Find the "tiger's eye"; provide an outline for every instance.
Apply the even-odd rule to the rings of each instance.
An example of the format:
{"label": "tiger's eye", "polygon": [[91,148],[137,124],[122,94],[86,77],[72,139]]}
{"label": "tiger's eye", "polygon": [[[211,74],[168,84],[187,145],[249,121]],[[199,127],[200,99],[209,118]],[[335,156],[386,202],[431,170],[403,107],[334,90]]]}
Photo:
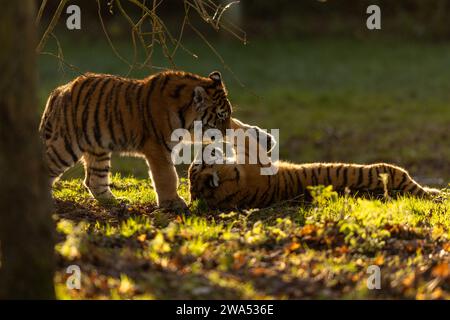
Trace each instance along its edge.
{"label": "tiger's eye", "polygon": [[227,118],[228,116],[227,112],[221,112],[217,113],[218,118],[221,120],[223,120]]}

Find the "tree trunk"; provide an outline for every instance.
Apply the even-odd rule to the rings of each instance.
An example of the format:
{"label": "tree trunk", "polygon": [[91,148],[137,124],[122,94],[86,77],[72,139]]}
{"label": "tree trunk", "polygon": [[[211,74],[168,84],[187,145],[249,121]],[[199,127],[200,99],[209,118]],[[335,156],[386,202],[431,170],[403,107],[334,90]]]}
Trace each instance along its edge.
{"label": "tree trunk", "polygon": [[8,0],[0,0],[0,151],[0,299],[54,299],[53,277],[54,259],[54,228],[51,217],[51,204],[49,182],[42,160],[41,145],[38,133],[38,111],[35,86],[36,80],[35,57],[35,9],[33,0],[12,1]]}

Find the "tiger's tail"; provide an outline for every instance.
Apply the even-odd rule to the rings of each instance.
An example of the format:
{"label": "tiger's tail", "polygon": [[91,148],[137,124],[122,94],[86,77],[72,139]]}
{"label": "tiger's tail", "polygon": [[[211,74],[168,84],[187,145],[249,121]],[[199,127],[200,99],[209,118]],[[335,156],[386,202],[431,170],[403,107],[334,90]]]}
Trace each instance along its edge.
{"label": "tiger's tail", "polygon": [[411,182],[409,185],[405,186],[403,190],[400,190],[406,194],[410,194],[417,197],[428,199],[433,199],[437,197],[441,196],[444,194],[439,189],[422,186],[413,180],[411,178]]}

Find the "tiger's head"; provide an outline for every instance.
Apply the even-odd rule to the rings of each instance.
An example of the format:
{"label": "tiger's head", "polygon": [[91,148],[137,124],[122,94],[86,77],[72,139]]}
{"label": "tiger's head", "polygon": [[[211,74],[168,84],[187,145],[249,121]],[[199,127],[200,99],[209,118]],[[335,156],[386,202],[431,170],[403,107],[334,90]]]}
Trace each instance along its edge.
{"label": "tiger's head", "polygon": [[237,203],[232,202],[237,199],[236,194],[246,189],[247,176],[247,172],[241,165],[233,164],[213,164],[209,165],[204,163],[198,164],[192,163],[189,169],[188,178],[189,177],[191,201],[200,200],[204,200],[209,207],[220,208],[224,208],[237,207]]}
{"label": "tiger's head", "polygon": [[[261,163],[251,164],[248,161],[248,155],[245,153],[246,160],[244,164],[240,164],[236,163],[237,155],[235,149],[232,157],[226,158],[220,149],[214,149],[211,155],[215,161],[207,161],[204,150],[205,144],[202,151],[203,157],[201,162],[194,161],[190,166],[188,172],[188,177],[190,189],[191,201],[200,200],[204,200],[209,207],[223,209],[235,208],[242,207],[246,196],[253,193],[265,183],[265,176],[261,176],[260,168],[268,166]],[[214,162],[222,159],[222,163]],[[197,153],[196,160],[200,157]]]}
{"label": "tiger's head", "polygon": [[214,70],[208,77],[205,83],[194,88],[193,101],[194,110],[195,114],[191,120],[190,130],[192,130],[194,126],[194,121],[201,121],[203,131],[210,129],[218,129],[225,137],[226,131],[231,125],[232,106],[227,96],[227,91],[223,82],[220,72]]}
{"label": "tiger's head", "polygon": [[268,149],[268,151],[272,150],[276,144],[275,137],[256,126],[246,124],[237,119],[232,117],[233,108],[227,96],[227,91],[223,82],[221,75],[218,71],[214,71],[207,78],[203,78],[202,82],[194,87],[192,102],[193,107],[185,115],[183,128],[187,128],[190,132],[192,137],[196,121],[201,123],[202,134],[209,133],[207,141],[211,141],[215,139],[216,133],[206,131],[210,129],[215,129],[219,131],[226,140],[234,138],[228,136],[227,129],[231,129],[235,131],[240,128],[246,132],[246,144],[250,140],[256,141],[262,147]]}

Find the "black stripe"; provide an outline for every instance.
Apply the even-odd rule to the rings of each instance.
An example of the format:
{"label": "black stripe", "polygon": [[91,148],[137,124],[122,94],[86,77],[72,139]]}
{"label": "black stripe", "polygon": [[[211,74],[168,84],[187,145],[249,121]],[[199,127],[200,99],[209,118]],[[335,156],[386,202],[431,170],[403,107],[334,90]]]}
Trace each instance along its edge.
{"label": "black stripe", "polygon": [[238,167],[234,167],[234,170],[236,174],[236,181],[239,182],[240,180],[240,173],[238,169],[236,168]]}
{"label": "black stripe", "polygon": [[296,194],[296,185],[294,177],[292,175],[292,170],[287,170],[287,173],[289,177],[290,184],[289,189],[291,191],[288,191],[292,194],[293,198]]}
{"label": "black stripe", "polygon": [[135,83],[132,83],[126,88],[125,93],[125,98],[126,104],[128,108],[126,109],[130,111],[131,116],[133,116],[134,113],[132,101],[130,97],[130,90],[131,88],[136,89]]}
{"label": "black stripe", "polygon": [[347,187],[348,177],[347,175],[348,171],[348,167],[344,167],[343,170],[343,186],[344,188]]}
{"label": "black stripe", "polygon": [[328,178],[327,184],[329,185],[333,185],[330,173],[330,166],[327,166],[327,180]]}
{"label": "black stripe", "polygon": [[[119,139],[121,140],[120,143],[122,147],[125,147],[127,145],[128,139],[126,132],[125,124],[123,119],[124,115],[124,113],[120,108],[120,103],[117,103],[116,110],[115,108],[116,114],[116,120],[118,119],[122,133],[122,135],[123,139]],[[131,85],[130,83],[122,83],[124,84],[128,85],[126,86],[124,94],[125,94],[128,89]],[[122,85],[119,90],[119,99],[120,97],[120,93],[122,89]],[[126,106],[123,107],[126,109]]]}
{"label": "black stripe", "polygon": [[271,175],[267,175],[268,182],[267,183],[267,188],[264,192],[261,198],[263,201],[264,202],[261,204],[263,204],[267,203],[263,200],[267,200],[268,199],[267,197],[269,192],[271,188]]}
{"label": "black stripe", "polygon": [[422,189],[416,184],[414,184],[414,187],[407,191],[410,193],[414,195],[415,195]]}
{"label": "black stripe", "polygon": [[183,113],[180,109],[180,111],[178,111],[178,116],[180,123],[181,128],[185,129],[185,118]]}
{"label": "black stripe", "polygon": [[168,152],[169,152],[173,151],[169,147],[164,139],[158,135],[154,121],[152,114],[152,104],[150,104],[150,97],[154,89],[156,81],[156,79],[152,79],[154,80],[151,82],[149,90],[147,94],[147,108],[149,116],[151,123],[153,133],[156,139],[160,141],[163,146],[165,147]]}
{"label": "black stripe", "polygon": [[[101,104],[105,91],[105,89],[111,81],[113,79],[109,78],[103,82],[101,86],[97,104],[95,109],[94,116],[94,137],[96,142],[99,146],[103,148],[101,140],[100,126],[99,117],[99,112],[102,104]],[[106,110],[106,105],[105,108]]]}
{"label": "black stripe", "polygon": [[73,150],[66,134],[65,136],[64,134],[64,144],[66,152],[71,156],[74,163],[76,163],[78,161],[78,157]]}
{"label": "black stripe", "polygon": [[257,188],[255,192],[254,192],[252,197],[251,198],[247,200],[248,199],[244,198],[246,203],[247,203],[251,206],[253,206],[257,197],[257,196],[259,192],[259,188]]}
{"label": "black stripe", "polygon": [[308,168],[303,167],[300,171],[301,178],[300,176],[300,183],[301,181],[302,176],[304,179],[304,185],[302,185],[302,189],[305,190],[306,190],[308,185],[309,185],[308,180],[307,171],[306,173],[307,169]]}
{"label": "black stripe", "polygon": [[95,159],[98,163],[99,162],[107,161],[111,160],[111,158],[108,154],[108,156],[102,157]]}
{"label": "black stripe", "polygon": [[218,206],[220,206],[224,203],[229,202],[240,192],[238,191],[235,192],[229,195],[217,203]]}
{"label": "black stripe", "polygon": [[98,153],[90,151],[89,154],[90,154],[96,157],[103,157],[107,155],[109,156],[111,155],[107,153],[109,152],[102,152]]}
{"label": "black stripe", "polygon": [[54,146],[50,146],[50,148],[53,153],[56,157],[60,164],[61,164],[66,167],[68,167],[71,165],[63,159],[61,157],[56,151],[53,147]]}
{"label": "black stripe", "polygon": [[317,178],[318,180],[318,184],[320,181],[320,180],[322,169],[322,164],[319,164],[318,167],[318,171],[317,169],[318,173]]}
{"label": "black stripe", "polygon": [[[72,110],[74,108],[71,104],[72,98],[72,93],[68,93],[70,94],[65,94],[65,98],[64,103],[65,107],[66,133],[67,138],[72,150],[76,145],[81,152],[83,150],[81,149],[79,141],[77,137],[76,127],[74,127],[76,120],[72,119],[72,121],[69,121],[69,111],[72,106]],[[74,153],[77,159],[73,162],[77,162],[79,158],[79,157]]]}
{"label": "black stripe", "polygon": [[371,189],[370,188],[373,182],[373,174],[372,172],[373,168],[369,168],[368,171],[369,169],[368,174],[369,182],[367,188],[367,189]]}
{"label": "black stripe", "polygon": [[157,138],[157,135],[155,130],[155,126],[152,118],[151,111],[151,96],[155,88],[158,77],[157,79],[156,77],[151,80],[144,103],[145,112],[144,113],[146,117],[147,120],[148,118],[151,122],[152,130],[155,138]]}
{"label": "black stripe", "polygon": [[214,82],[213,80],[213,82],[203,87],[207,90],[217,90],[217,89],[221,84],[218,82]]}
{"label": "black stripe", "polygon": [[185,118],[185,114],[188,108],[192,105],[193,101],[194,92],[193,94],[192,92],[191,100],[183,106],[182,106],[178,112],[178,115],[181,125],[182,128],[186,128]]}
{"label": "black stripe", "polygon": [[102,168],[90,167],[89,170],[93,171],[91,172],[103,173],[107,173],[109,172],[111,168],[108,166],[104,168]]}
{"label": "black stripe", "polygon": [[138,89],[136,94],[136,98],[138,103],[138,108],[140,116],[141,115],[143,115],[143,105],[140,103],[142,99],[142,93],[144,85],[141,83],[138,84]]}
{"label": "black stripe", "polygon": [[362,170],[365,168],[361,167],[359,169],[359,175],[357,183],[355,187],[358,188],[360,188],[362,183],[363,183],[363,175],[364,171]]}
{"label": "black stripe", "polygon": [[379,168],[377,167],[375,167],[376,177],[376,183],[377,181],[375,188],[375,190],[378,186],[380,182],[380,175]]}
{"label": "black stripe", "polygon": [[404,188],[404,187],[408,182],[409,181],[408,176],[405,172],[403,175],[403,176],[402,180],[398,186],[397,188],[401,190]]}
{"label": "black stripe", "polygon": [[282,187],[282,180],[284,183],[285,178],[282,172],[278,172],[278,183],[277,196],[277,200],[281,200],[282,194],[283,192],[284,194]]}
{"label": "black stripe", "polygon": [[98,173],[94,171],[93,172],[92,170],[91,175],[101,178],[105,178],[108,177],[108,174]]}
{"label": "black stripe", "polygon": [[[58,163],[58,160],[53,157],[49,152],[47,152],[47,156],[49,160],[54,167],[55,165],[57,169],[62,172],[65,168],[60,165],[62,164]],[[51,170],[51,168],[48,169]]]}
{"label": "black stripe", "polygon": [[393,168],[395,167],[390,166],[389,169],[390,175],[391,173],[392,186],[393,186],[395,179],[396,171],[397,170]]}
{"label": "black stripe", "polygon": [[61,173],[55,172],[49,168],[48,167],[48,171],[50,178],[55,178],[59,176],[60,174]]}
{"label": "black stripe", "polygon": [[270,204],[272,204],[275,197],[278,191],[279,187],[279,175],[275,175],[276,178],[274,182],[274,187],[270,198],[268,202]]}
{"label": "black stripe", "polygon": [[90,107],[90,102],[92,98],[92,94],[97,88],[98,83],[104,79],[102,78],[96,78],[92,84],[89,88],[86,94],[83,105],[85,106],[82,112],[82,121],[81,125],[82,127],[82,131],[84,135],[84,139],[88,145],[92,146],[92,144],[89,138],[87,130],[87,125]]}
{"label": "black stripe", "polygon": [[341,186],[339,182],[340,181],[339,176],[339,174],[341,170],[343,167],[342,165],[338,165],[336,169],[336,186],[340,188],[341,188]]}
{"label": "black stripe", "polygon": [[312,185],[317,186],[318,184],[318,180],[316,174],[314,166],[313,168],[312,166],[311,171]]}
{"label": "black stripe", "polygon": [[190,73],[184,73],[183,76],[184,78],[196,81],[200,81],[202,80],[200,76]]}
{"label": "black stripe", "polygon": [[181,92],[187,85],[185,84],[181,84],[177,86],[174,90],[171,95],[172,98],[176,99],[180,98]]}
{"label": "black stripe", "polygon": [[170,77],[167,73],[164,77],[160,86],[160,90],[162,94],[163,92],[164,91],[166,86],[170,79]]}
{"label": "black stripe", "polygon": [[144,93],[143,95],[144,84],[140,84],[137,96],[139,114],[142,120],[142,125],[141,140],[140,140],[138,148],[142,148],[146,141],[148,137],[150,131],[147,117],[145,111],[145,103],[147,102],[142,100],[145,98]]}
{"label": "black stripe", "polygon": [[172,124],[171,118],[172,120],[172,118],[169,114],[167,118],[167,119],[169,130],[169,131],[171,134],[174,130]]}
{"label": "black stripe", "polygon": [[300,176],[300,170],[303,170],[301,169],[300,169],[293,172],[295,176],[295,181],[297,181],[297,186],[298,184],[297,190],[298,188],[297,193],[300,194],[304,193],[305,186],[302,184]]}
{"label": "black stripe", "polygon": [[110,132],[112,143],[113,141],[114,146],[118,146],[120,142],[120,140],[118,136],[116,140],[116,136],[114,130],[114,123],[118,121],[116,117],[118,112],[117,111],[119,103],[120,91],[121,88],[123,84],[123,82],[119,82],[114,86],[113,91],[114,89],[114,95],[112,95],[113,99],[114,102],[111,103],[110,108],[111,108],[109,117],[108,126]]}
{"label": "black stripe", "polygon": [[283,174],[284,184],[284,198],[286,199],[290,199],[291,195],[291,188],[290,177],[286,169],[281,173]]}
{"label": "black stripe", "polygon": [[122,147],[125,147],[128,143],[129,140],[127,135],[126,132],[125,124],[123,118],[123,112],[119,112],[118,117],[120,126],[122,133],[123,139],[119,139],[121,140],[120,143]]}
{"label": "black stripe", "polygon": [[202,124],[208,124],[210,120],[213,116],[211,112],[205,112],[201,118]]}
{"label": "black stripe", "polygon": [[212,95],[212,99],[215,100],[219,100],[219,99],[224,97],[223,93],[220,91],[215,91]]}
{"label": "black stripe", "polygon": [[391,184],[393,187],[394,177],[392,173],[392,168],[389,166],[385,166],[384,168],[385,170],[388,175],[387,187],[389,188]]}
{"label": "black stripe", "polygon": [[111,113],[114,107],[113,100],[114,99],[116,98],[116,88],[120,82],[115,79],[113,80],[115,80],[113,85],[110,91],[106,100],[108,101],[105,103],[104,116],[105,121],[109,121],[110,117],[110,113]]}
{"label": "black stripe", "polygon": [[63,111],[63,115],[65,126],[66,131],[65,135],[68,135],[69,133],[69,121],[68,116],[70,108],[69,102],[70,104],[70,97],[67,93],[63,95],[62,105],[61,108]]}
{"label": "black stripe", "polygon": [[113,184],[109,183],[104,184],[106,183],[102,183],[100,184],[96,184],[96,187],[107,187],[108,188],[112,186],[112,185]]}
{"label": "black stripe", "polygon": [[86,85],[91,83],[95,78],[87,78],[83,80],[83,81],[80,85],[77,96],[75,98],[75,103],[72,107],[72,111],[74,124],[74,127],[79,127],[75,124],[77,124],[77,115],[80,102],[80,100],[83,90]]}

